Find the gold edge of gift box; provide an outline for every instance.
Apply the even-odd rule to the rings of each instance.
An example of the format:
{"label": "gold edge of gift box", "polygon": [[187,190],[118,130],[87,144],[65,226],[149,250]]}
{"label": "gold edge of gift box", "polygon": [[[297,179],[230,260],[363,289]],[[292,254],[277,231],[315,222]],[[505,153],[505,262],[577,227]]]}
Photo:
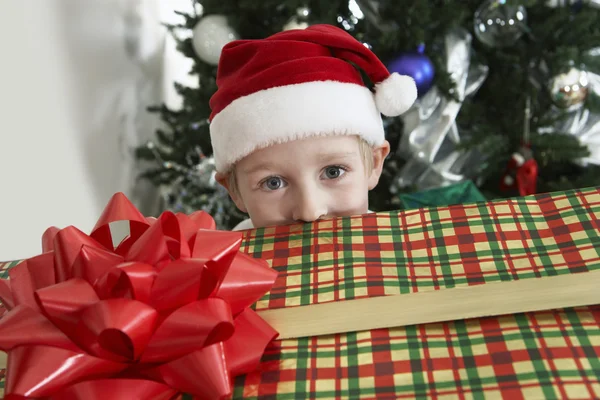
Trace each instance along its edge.
{"label": "gold edge of gift box", "polygon": [[261,311],[257,313],[279,333],[278,339],[286,339],[342,333],[466,319],[600,304],[600,271],[554,276],[493,283],[416,293],[368,298]]}

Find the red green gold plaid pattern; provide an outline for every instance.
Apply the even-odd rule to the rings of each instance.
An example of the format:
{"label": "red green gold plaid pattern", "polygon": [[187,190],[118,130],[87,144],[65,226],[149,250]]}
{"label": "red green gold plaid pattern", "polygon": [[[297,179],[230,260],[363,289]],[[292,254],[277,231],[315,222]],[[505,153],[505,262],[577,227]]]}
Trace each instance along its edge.
{"label": "red green gold plaid pattern", "polygon": [[[266,258],[280,274],[274,289],[257,304],[257,309],[289,307],[372,296],[392,295],[493,282],[590,271],[600,269],[600,189],[586,189],[495,202],[374,214],[319,222],[309,225],[260,229],[246,233],[244,249],[255,256]],[[440,399],[527,398],[567,399],[600,398],[600,306],[388,329],[275,342],[267,350],[259,370],[236,380],[235,398],[436,398]]]}

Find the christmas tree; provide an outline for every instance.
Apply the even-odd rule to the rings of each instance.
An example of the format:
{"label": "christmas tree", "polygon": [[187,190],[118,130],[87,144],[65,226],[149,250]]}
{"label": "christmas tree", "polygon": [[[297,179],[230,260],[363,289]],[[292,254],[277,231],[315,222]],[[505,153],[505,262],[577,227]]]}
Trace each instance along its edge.
{"label": "christmas tree", "polygon": [[467,0],[344,0],[202,0],[194,3],[195,13],[179,13],[182,23],[167,26],[177,41],[179,51],[194,61],[191,73],[198,78],[198,87],[174,86],[184,100],[181,109],[170,109],[165,105],[148,108],[159,114],[165,126],[156,132],[156,139],[137,149],[138,158],[155,163],[141,176],[164,189],[164,208],[186,212],[203,209],[213,215],[221,228],[230,228],[244,218],[215,180],[209,129],[209,99],[216,90],[217,64],[222,47],[231,40],[264,38],[285,29],[302,29],[312,24],[327,23],[343,28],[379,56],[391,71],[412,76],[417,83],[419,98],[414,107],[402,117],[384,119],[386,135],[392,149],[379,184],[370,194],[370,208],[377,211],[401,208],[400,194],[444,186],[472,179],[488,199],[598,185],[600,180],[600,4],[595,0]]}

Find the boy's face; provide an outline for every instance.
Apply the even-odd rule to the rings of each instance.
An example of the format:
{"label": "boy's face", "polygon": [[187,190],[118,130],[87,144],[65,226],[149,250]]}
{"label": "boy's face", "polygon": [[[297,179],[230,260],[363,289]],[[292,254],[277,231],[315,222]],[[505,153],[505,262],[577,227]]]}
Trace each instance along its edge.
{"label": "boy's face", "polygon": [[[387,141],[381,146],[373,149],[373,169],[366,171],[357,136],[328,136],[316,137],[274,145],[254,152],[240,161],[236,165],[237,192],[230,192],[232,198],[240,210],[247,212],[256,228],[268,226],[289,224],[297,222],[310,222],[323,218],[365,214],[368,210],[368,191],[375,187],[380,177],[383,161],[389,152],[389,145]],[[226,176],[216,177],[227,186]]]}

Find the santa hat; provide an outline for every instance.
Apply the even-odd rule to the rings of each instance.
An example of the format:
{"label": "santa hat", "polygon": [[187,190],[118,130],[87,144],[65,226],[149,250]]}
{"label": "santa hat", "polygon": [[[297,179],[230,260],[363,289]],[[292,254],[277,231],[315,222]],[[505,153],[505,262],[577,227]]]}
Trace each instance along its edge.
{"label": "santa hat", "polygon": [[[380,113],[390,117],[402,114],[410,108],[417,96],[416,85],[411,77],[391,74],[373,52],[343,30],[329,25],[314,25],[302,30],[284,31],[262,40],[239,40],[228,43],[222,50],[217,75],[218,90],[211,98],[210,134],[217,171],[228,172],[233,164],[256,150],[275,144],[315,136],[338,135],[358,135],[372,146],[384,143],[384,130]],[[361,69],[375,85],[374,95],[364,84],[360,74],[355,66]]]}

